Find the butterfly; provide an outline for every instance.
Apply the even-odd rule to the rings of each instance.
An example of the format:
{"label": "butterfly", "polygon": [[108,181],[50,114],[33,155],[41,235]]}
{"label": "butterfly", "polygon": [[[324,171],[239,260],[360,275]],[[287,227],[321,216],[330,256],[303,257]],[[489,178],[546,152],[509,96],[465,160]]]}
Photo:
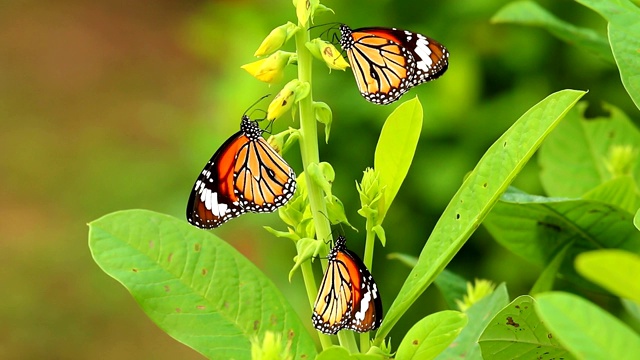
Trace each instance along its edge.
{"label": "butterfly", "polygon": [[231,136],[215,153],[198,176],[189,198],[186,214],[187,219],[192,225],[205,229],[217,227],[231,219],[237,217],[246,212],[272,212],[287,203],[296,190],[295,172],[279,154],[262,137],[263,130],[259,126],[258,121],[252,120],[246,115],[242,115],[240,131]]}
{"label": "butterfly", "polygon": [[439,77],[447,70],[449,53],[445,47],[436,41],[421,34],[394,28],[373,27],[352,29],[342,23],[340,27],[341,37],[339,42],[342,48],[346,52],[359,89],[363,97],[372,103],[384,105],[395,101],[411,88],[422,83],[433,80]]}
{"label": "butterfly", "polygon": [[372,276],[359,257],[353,252],[346,248],[346,239],[340,235],[328,256],[328,267],[324,275],[313,309],[312,322],[316,329],[326,334],[335,334],[342,329],[348,329],[360,332],[365,332],[377,329],[382,321],[382,303],[377,286]]}

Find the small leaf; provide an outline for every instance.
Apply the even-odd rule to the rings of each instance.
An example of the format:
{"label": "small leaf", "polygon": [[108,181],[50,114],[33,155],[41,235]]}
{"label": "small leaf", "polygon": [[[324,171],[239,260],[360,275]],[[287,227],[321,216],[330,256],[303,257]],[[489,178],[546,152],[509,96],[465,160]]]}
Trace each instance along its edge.
{"label": "small leaf", "polygon": [[615,317],[579,296],[567,293],[557,292],[550,292],[536,296],[537,303],[536,311],[555,339],[574,355],[578,359],[590,360],[635,359],[640,352],[640,336]]}
{"label": "small leaf", "polygon": [[251,340],[255,335],[263,339],[267,331],[282,335],[282,349],[289,347],[294,358],[315,356],[315,346],[307,330],[291,306],[273,283],[254,265],[232,247],[211,233],[191,226],[186,222],[164,215],[142,210],[129,210],[110,214],[90,223],[89,244],[93,258],[100,267],[129,290],[142,309],[157,325],[171,336],[209,358],[226,359],[232,358],[247,359],[251,357]]}
{"label": "small leaf", "polygon": [[621,250],[598,250],[580,254],[576,259],[575,263],[576,269],[581,275],[620,297],[629,299],[640,303],[640,281],[638,281],[638,274],[640,274],[640,256],[636,254]]}
{"label": "small leaf", "polygon": [[457,311],[447,310],[432,314],[420,320],[407,332],[400,345],[396,354],[396,359],[407,359],[426,360],[433,359],[445,349],[449,346],[467,324],[467,316],[463,313]]}
{"label": "small leaf", "polygon": [[381,227],[383,226],[379,224],[372,227],[372,229],[373,231],[380,240],[383,246],[386,246],[386,235],[383,227]]}
{"label": "small leaf", "polygon": [[540,293],[552,290],[554,285],[555,279],[559,272],[561,266],[564,262],[567,252],[573,244],[572,242],[569,242],[556,254],[546,267],[542,273],[538,278],[530,291],[530,295],[536,295]]}
{"label": "small leaf", "polygon": [[272,228],[268,226],[263,226],[263,228],[273,235],[277,237],[283,238],[287,238],[291,240],[296,241],[300,239],[300,236],[294,232],[290,229],[288,230],[290,231],[279,231]]}
{"label": "small leaf", "polygon": [[384,124],[376,147],[374,161],[374,168],[380,175],[380,181],[385,190],[384,208],[381,214],[379,214],[381,223],[407,174],[413,158],[421,132],[423,112],[420,100],[416,97],[398,106],[388,117]]}
{"label": "small leaf", "polygon": [[411,268],[412,268],[417,264],[418,258],[414,256],[401,253],[391,253],[387,255],[387,259],[393,260],[397,260]]}
{"label": "small leaf", "polygon": [[331,224],[334,225],[341,223],[345,224],[357,231],[357,229],[350,224],[346,216],[344,206],[341,200],[334,195],[332,195],[330,200],[326,195],[325,198],[326,202],[327,214]]}
{"label": "small leaf", "polygon": [[309,176],[312,181],[322,189],[329,202],[333,201],[332,191],[331,189],[333,180],[335,179],[335,173],[333,169],[330,164],[324,162],[319,164],[317,163],[312,163],[307,166],[306,172]]}
{"label": "small leaf", "polygon": [[491,20],[494,23],[509,23],[541,27],[545,29],[555,36],[569,44],[577,46],[613,64],[614,60],[607,39],[590,29],[580,28],[557,18],[535,2],[527,1],[516,1],[506,5],[498,11]]}
{"label": "small leaf", "polygon": [[500,360],[523,359],[538,359],[542,360],[563,359],[569,360],[573,358],[544,325],[534,310],[536,305],[534,299],[525,295],[517,298],[497,314],[491,321],[484,331],[479,340],[479,344],[482,351],[483,358],[488,359]]}
{"label": "small leaf", "polygon": [[481,334],[492,318],[502,309],[508,304],[509,299],[505,283],[497,287],[495,291],[474,304],[465,312],[468,317],[468,324],[460,333],[453,343],[436,358],[440,360],[450,360],[454,359],[465,360],[482,360],[478,340]]}
{"label": "small leaf", "polygon": [[640,164],[637,159],[628,174],[621,174],[611,171],[612,150],[618,147],[630,147],[636,151],[640,151],[640,132],[634,124],[622,111],[608,104],[603,105],[604,110],[609,112],[610,116],[585,119],[584,114],[587,107],[586,103],[580,102],[576,108],[568,113],[566,118],[541,146],[538,162],[541,168],[540,177],[543,186],[548,196],[557,197],[580,197],[589,191],[606,182],[620,175],[629,175],[636,179],[636,185],[640,180]]}
{"label": "small leaf", "polygon": [[595,0],[578,0],[578,2],[596,11],[608,21],[608,33],[609,41],[612,51],[620,72],[622,83],[636,106],[640,109],[640,56],[637,55],[640,48],[640,9],[637,3],[635,4],[628,0],[607,1]]}
{"label": "small leaf", "polygon": [[449,270],[445,269],[437,277],[434,282],[440,291],[445,300],[449,309],[457,309],[457,302],[467,294],[467,282],[464,278]]}

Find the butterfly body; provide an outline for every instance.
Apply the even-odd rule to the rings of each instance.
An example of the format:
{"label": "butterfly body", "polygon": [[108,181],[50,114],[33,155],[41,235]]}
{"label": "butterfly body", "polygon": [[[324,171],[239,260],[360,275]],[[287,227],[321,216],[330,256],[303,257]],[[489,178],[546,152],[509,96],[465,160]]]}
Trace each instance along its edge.
{"label": "butterfly body", "polygon": [[397,100],[412,87],[439,77],[447,70],[449,54],[446,48],[436,41],[421,34],[394,28],[371,27],[367,28],[352,29],[343,23],[340,27],[341,36],[340,45],[346,52],[360,92],[365,99],[376,104],[388,104]]}
{"label": "butterfly body", "polygon": [[199,175],[192,190],[187,207],[187,219],[192,225],[202,228],[214,228],[246,212],[272,212],[287,202],[296,190],[295,173],[286,162],[262,137],[262,131],[257,122],[244,115],[242,119],[239,131],[233,135],[217,150]]}
{"label": "butterfly body", "polygon": [[372,331],[378,328],[382,320],[382,305],[379,292],[373,277],[357,255],[346,247],[346,239],[340,235],[328,256],[328,266],[323,278],[318,295],[315,302],[312,318],[312,323],[316,329],[326,334],[335,334],[342,329],[348,329],[360,332]]}

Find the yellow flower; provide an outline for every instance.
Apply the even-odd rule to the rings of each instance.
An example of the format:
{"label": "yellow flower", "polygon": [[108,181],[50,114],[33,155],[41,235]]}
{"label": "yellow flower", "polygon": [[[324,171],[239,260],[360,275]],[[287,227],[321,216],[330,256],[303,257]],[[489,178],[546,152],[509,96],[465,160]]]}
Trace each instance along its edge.
{"label": "yellow flower", "polygon": [[250,74],[262,82],[273,83],[280,81],[284,75],[284,69],[285,67],[293,57],[294,54],[282,51],[278,51],[268,57],[242,66],[240,67],[245,70]]}
{"label": "yellow flower", "polygon": [[287,23],[276,28],[271,31],[269,35],[265,38],[259,47],[254,54],[254,56],[262,56],[271,54],[282,47],[283,44],[292,37],[299,28],[291,22],[287,22]]}

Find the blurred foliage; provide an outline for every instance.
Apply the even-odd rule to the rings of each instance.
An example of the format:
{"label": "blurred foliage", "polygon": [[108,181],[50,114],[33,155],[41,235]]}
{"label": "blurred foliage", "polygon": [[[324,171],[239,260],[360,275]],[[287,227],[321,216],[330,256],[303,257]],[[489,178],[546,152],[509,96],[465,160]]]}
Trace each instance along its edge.
{"label": "blurred foliage", "polygon": [[[292,19],[291,1],[104,1],[97,3],[68,0],[51,3],[5,0],[0,15],[0,146],[2,157],[0,173],[0,234],[3,268],[0,278],[5,287],[0,317],[0,358],[112,358],[197,359],[202,357],[157,329],[122,287],[102,273],[91,259],[86,244],[87,222],[109,212],[129,208],[145,208],[181,217],[195,176],[218,146],[237,129],[241,115],[252,101],[277,89],[255,81],[239,66],[254,60],[253,54],[268,31]],[[601,101],[608,102],[630,115],[638,112],[622,85],[616,68],[605,60],[555,39],[543,30],[489,22],[507,0],[440,2],[384,1],[324,2],[338,14],[317,16],[316,23],[340,21],[353,26],[397,26],[426,34],[444,43],[451,53],[450,69],[439,81],[415,88],[408,96],[418,95],[424,107],[424,124],[414,163],[385,220],[386,248],[375,252],[375,277],[386,302],[392,300],[402,283],[394,279],[410,272],[403,264],[384,258],[389,253],[418,254],[447,202],[490,144],[530,107],[550,93],[565,88],[588,89],[586,117],[602,115]],[[354,184],[367,166],[373,165],[373,152],[384,119],[397,106],[379,107],[361,99],[350,72],[331,71],[318,62],[315,66],[314,97],[329,104],[333,112],[330,143],[321,142],[321,159],[333,165],[336,175],[332,190],[343,202],[353,225],[362,229],[365,221],[356,215],[360,200]],[[260,225],[277,223],[277,215],[246,215],[215,231],[266,272],[305,319],[310,313],[299,275],[289,283],[287,277],[295,252],[290,243],[266,233]],[[481,277],[508,284],[512,296],[526,293],[541,272],[496,244],[481,227],[448,267],[466,278]],[[606,23],[596,13],[569,0],[536,2],[561,20],[605,35]],[[445,302],[432,286],[391,332],[391,339],[400,339],[415,319],[445,307]],[[531,162],[513,184],[531,194],[542,194],[536,162]],[[351,233],[350,248],[362,254],[363,235]],[[285,155],[297,172],[302,170],[297,150]],[[287,114],[276,122],[274,134],[293,124]]]}

